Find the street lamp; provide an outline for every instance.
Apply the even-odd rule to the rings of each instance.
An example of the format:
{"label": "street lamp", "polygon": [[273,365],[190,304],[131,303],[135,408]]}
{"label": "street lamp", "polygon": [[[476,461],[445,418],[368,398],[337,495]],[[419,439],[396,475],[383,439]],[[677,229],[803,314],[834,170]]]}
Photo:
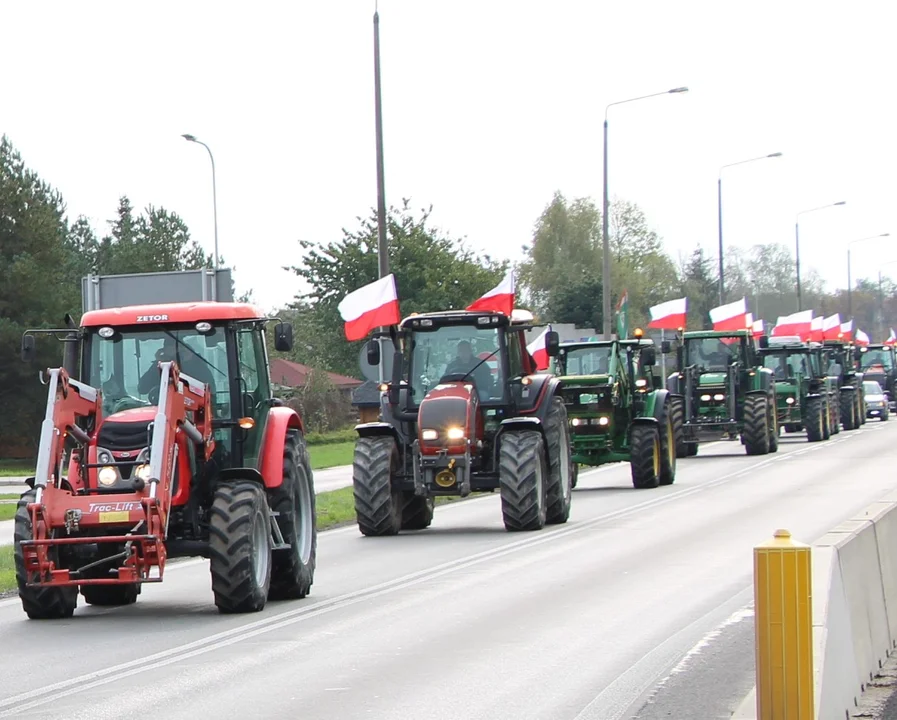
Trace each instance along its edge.
{"label": "street lamp", "polygon": [[802,302],[800,278],[799,236],[799,218],[801,215],[833,207],[846,205],[846,201],[841,201],[799,212],[796,216],[795,229],[796,261],[796,283],[798,306],[798,311],[802,311]]}
{"label": "street lamp", "polygon": [[603,205],[602,228],[603,252],[602,284],[603,304],[603,334],[605,340],[609,340],[611,335],[610,271],[609,220],[608,165],[608,109],[613,106],[668,94],[683,93],[688,92],[688,87],[679,87],[665,91],[611,103],[606,106],[604,125],[603,166]]}
{"label": "street lamp", "polygon": [[851,254],[850,247],[852,244],[878,238],[889,237],[889,233],[883,233],[879,235],[871,236],[849,241],[847,245],[847,266],[848,282],[847,286],[848,294],[848,318],[852,317],[852,286],[851,263]]}
{"label": "street lamp", "polygon": [[722,203],[721,178],[723,169],[734,166],[765,159],[782,157],[781,151],[767,155],[753,158],[725,165],[720,168],[718,180],[718,228],[719,250],[719,304],[724,305],[724,265],[723,242]]}
{"label": "street lamp", "polygon": [[[215,164],[211,149],[204,143],[191,134],[183,134],[182,136],[185,140],[199,144],[206,148],[209,154],[211,160],[212,170],[213,198],[214,226],[214,267],[217,278],[218,262],[218,241],[217,218],[216,178],[215,177]],[[213,287],[217,284],[217,280],[213,283]]]}

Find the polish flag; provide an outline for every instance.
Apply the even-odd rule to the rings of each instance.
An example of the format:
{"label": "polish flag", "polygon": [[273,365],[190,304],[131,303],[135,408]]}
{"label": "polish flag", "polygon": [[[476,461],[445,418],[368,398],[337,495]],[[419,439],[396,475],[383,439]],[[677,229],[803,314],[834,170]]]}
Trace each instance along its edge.
{"label": "polish flag", "polygon": [[494,311],[510,316],[514,308],[515,296],[515,281],[512,269],[505,276],[499,284],[466,308],[469,311]]}
{"label": "polish flag", "polygon": [[682,298],[668,301],[649,308],[651,319],[647,328],[676,330],[680,328],[684,328],[686,324],[687,308],[687,298]]}
{"label": "polish flag", "polygon": [[352,341],[362,339],[373,329],[398,323],[401,320],[394,275],[390,274],[348,294],[338,305],[338,310],[345,323],[345,332],[347,340]]}
{"label": "polish flag", "polygon": [[841,326],[840,315],[837,313],[824,319],[822,328],[823,332],[823,340],[836,340],[841,330]]}
{"label": "polish flag", "polygon": [[853,319],[841,324],[840,328],[841,340],[848,341],[852,340],[853,330]]}
{"label": "polish flag", "polygon": [[550,327],[546,327],[539,336],[527,345],[527,350],[535,361],[537,370],[545,370],[549,368],[550,361],[545,344],[546,336],[549,331]]}
{"label": "polish flag", "polygon": [[753,337],[761,337],[764,333],[764,321],[761,319],[751,322],[751,328]]}
{"label": "polish flag", "polygon": [[747,311],[745,297],[738,301],[711,309],[709,314],[715,331],[738,330],[743,330],[747,328]]}
{"label": "polish flag", "polygon": [[890,333],[887,339],[884,344],[889,345],[893,345],[897,344],[897,334],[895,334],[895,330],[892,328],[890,328]]}
{"label": "polish flag", "polygon": [[802,339],[811,342],[822,342],[824,338],[823,321],[824,323],[823,317],[820,316],[812,318],[810,329]]}
{"label": "polish flag", "polygon": [[771,333],[772,336],[799,336],[802,338],[809,336],[812,328],[813,314],[812,310],[798,312],[787,316],[779,316],[776,324]]}
{"label": "polish flag", "polygon": [[857,345],[868,345],[870,342],[870,338],[866,333],[859,329],[857,329],[855,335],[855,341]]}

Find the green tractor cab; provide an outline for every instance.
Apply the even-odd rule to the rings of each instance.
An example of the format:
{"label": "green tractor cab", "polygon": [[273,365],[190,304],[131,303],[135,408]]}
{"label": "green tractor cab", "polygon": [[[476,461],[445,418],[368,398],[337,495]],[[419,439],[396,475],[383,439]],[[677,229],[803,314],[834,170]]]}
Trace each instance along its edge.
{"label": "green tractor cab", "polygon": [[884,391],[890,409],[897,411],[897,354],[894,346],[883,344],[872,344],[858,348],[856,366],[858,371],[862,372],[864,380],[877,382]]}
{"label": "green tractor cab", "polygon": [[570,424],[572,459],[578,465],[596,466],[616,462],[630,462],[634,488],[653,488],[674,483],[676,464],[676,440],[669,395],[652,373],[656,360],[656,349],[652,340],[642,338],[639,330],[636,339],[561,343],[553,368],[561,382],[561,390]]}
{"label": "green tractor cab", "polygon": [[[683,426],[682,440],[676,446],[677,457],[696,456],[699,443],[715,440],[740,438],[750,456],[776,452],[778,445],[778,427],[776,419],[776,398],[772,371],[762,365],[751,331],[746,329],[725,331],[692,331],[683,334],[677,348],[678,370],[667,377],[667,388],[672,397],[673,422]],[[761,348],[767,340],[761,337]]]}
{"label": "green tractor cab", "polygon": [[856,362],[861,351],[851,343],[842,339],[826,340],[823,344],[823,354],[827,375],[838,388],[840,413],[840,423],[844,430],[853,430],[866,422],[865,403],[863,388],[864,373],[856,369]]}

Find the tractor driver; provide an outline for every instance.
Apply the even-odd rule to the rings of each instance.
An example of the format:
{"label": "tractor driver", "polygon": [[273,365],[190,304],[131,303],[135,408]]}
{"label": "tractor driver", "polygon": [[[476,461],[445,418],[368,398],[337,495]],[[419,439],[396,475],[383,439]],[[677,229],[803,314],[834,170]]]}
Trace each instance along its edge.
{"label": "tractor driver", "polygon": [[486,361],[474,356],[470,340],[460,340],[457,346],[457,355],[448,365],[444,374],[446,375],[471,373],[481,397],[488,397],[491,393],[493,383],[491,369]]}
{"label": "tractor driver", "polygon": [[180,343],[181,347],[178,352],[178,342],[173,336],[167,335],[162,346],[155,354],[155,361],[142,376],[138,385],[138,391],[142,394],[146,394],[160,383],[160,375],[156,363],[160,362],[175,361],[181,372],[209,386],[214,394],[214,383],[207,362],[184,343]]}

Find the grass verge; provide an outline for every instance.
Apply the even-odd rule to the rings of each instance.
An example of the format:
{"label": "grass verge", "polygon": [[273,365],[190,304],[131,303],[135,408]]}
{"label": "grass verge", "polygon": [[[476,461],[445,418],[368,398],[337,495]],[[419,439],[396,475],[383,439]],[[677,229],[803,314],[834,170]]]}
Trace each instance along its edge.
{"label": "grass verge", "polygon": [[34,475],[34,462],[25,460],[0,460],[0,477],[25,477]]}
{"label": "grass verge", "polygon": [[332,444],[316,445],[309,445],[308,449],[313,471],[316,470],[340,466],[351,465],[353,461],[355,442],[351,441]]}
{"label": "grass verge", "polygon": [[0,521],[5,521],[10,520],[14,517],[16,510],[17,504],[15,503],[9,502],[0,504]]}
{"label": "grass verge", "polygon": [[16,586],[13,555],[13,546],[0,546],[0,594],[13,590]]}

